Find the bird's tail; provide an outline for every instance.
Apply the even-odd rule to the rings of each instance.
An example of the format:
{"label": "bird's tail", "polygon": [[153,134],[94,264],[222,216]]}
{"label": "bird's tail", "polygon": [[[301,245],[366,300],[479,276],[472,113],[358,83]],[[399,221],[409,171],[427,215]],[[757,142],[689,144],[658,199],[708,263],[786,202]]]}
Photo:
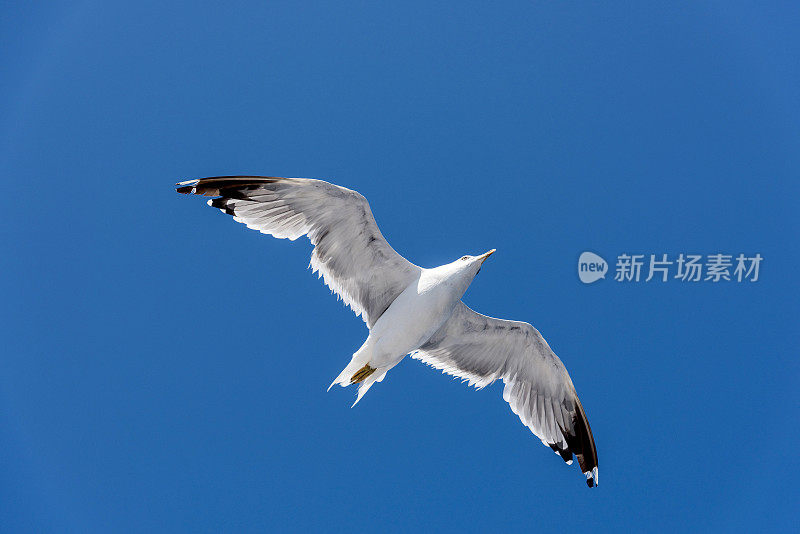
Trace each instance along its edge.
{"label": "bird's tail", "polygon": [[355,353],[349,363],[329,386],[328,391],[335,385],[338,384],[345,387],[352,383],[352,377],[367,365],[368,358],[366,354],[362,354],[361,350]]}
{"label": "bird's tail", "polygon": [[354,402],[353,407],[357,404],[374,383],[382,380],[386,373],[386,369],[378,369],[369,365],[369,352],[362,347],[359,351],[354,354],[350,362],[331,384],[328,389],[328,392],[334,385],[338,384],[344,387],[358,383],[359,387],[356,401]]}

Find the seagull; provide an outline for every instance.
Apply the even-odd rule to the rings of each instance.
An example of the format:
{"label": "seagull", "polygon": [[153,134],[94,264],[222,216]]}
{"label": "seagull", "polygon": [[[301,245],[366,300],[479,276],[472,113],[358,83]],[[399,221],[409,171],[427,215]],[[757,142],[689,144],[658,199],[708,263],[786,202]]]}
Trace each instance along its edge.
{"label": "seagull", "polygon": [[365,322],[370,334],[330,386],[359,384],[355,405],[373,385],[408,355],[480,389],[500,379],[504,382],[503,397],[520,420],[570,466],[574,454],[590,488],[598,484],[597,452],[589,423],[567,370],[538,331],[529,323],[487,317],[472,310],[460,300],[485,261],[495,252],[495,248],[479,255],[465,255],[450,263],[433,268],[420,268],[396,252],[381,234],[365,197],[353,190],[315,179],[248,176],[220,176],[183,181],[175,185],[178,193],[213,197],[207,204],[233,216],[234,220],[262,233],[291,240],[306,235],[314,247],[309,267]]}

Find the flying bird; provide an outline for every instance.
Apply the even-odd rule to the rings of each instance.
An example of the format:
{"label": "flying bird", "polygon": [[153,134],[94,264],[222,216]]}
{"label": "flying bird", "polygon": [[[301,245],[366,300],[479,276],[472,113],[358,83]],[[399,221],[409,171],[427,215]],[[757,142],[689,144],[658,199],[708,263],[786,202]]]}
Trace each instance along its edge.
{"label": "flying bird", "polygon": [[226,176],[190,180],[176,184],[177,192],[212,197],[207,204],[233,216],[234,220],[262,233],[294,240],[306,234],[314,247],[309,266],[365,321],[370,334],[331,386],[359,384],[355,406],[374,383],[382,381],[388,372],[408,355],[463,380],[480,389],[499,379],[504,382],[503,397],[522,422],[569,465],[575,456],[590,488],[598,483],[597,453],[590,426],[567,370],[538,331],[529,323],[492,318],[475,312],[460,300],[483,264],[496,250],[477,255],[466,255],[450,263],[433,268],[420,268],[396,252],[381,234],[366,199],[356,191],[315,179],[244,176]]}

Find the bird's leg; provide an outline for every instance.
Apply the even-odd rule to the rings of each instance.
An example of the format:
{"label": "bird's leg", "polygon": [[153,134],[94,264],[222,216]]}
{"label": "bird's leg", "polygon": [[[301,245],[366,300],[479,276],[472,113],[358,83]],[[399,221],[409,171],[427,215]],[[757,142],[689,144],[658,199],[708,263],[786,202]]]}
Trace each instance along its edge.
{"label": "bird's leg", "polygon": [[351,384],[359,383],[363,381],[377,370],[368,364],[367,364],[358,371],[353,375],[350,381]]}

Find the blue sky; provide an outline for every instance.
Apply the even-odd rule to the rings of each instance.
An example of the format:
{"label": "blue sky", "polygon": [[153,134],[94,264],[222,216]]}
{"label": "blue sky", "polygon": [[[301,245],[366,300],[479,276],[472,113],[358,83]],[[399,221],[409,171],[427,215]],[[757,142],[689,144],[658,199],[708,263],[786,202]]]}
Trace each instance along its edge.
{"label": "blue sky", "polygon": [[[633,531],[783,530],[798,524],[798,313],[798,182],[800,127],[797,3],[716,2],[554,5],[529,1],[503,3],[239,2],[226,10],[213,3],[4,3],[0,29],[0,137],[6,253],[0,256],[3,342],[0,371],[0,519],[3,532],[193,532],[382,530]],[[352,411],[353,389],[324,391],[368,333],[308,270],[309,243],[275,240],[247,230],[195,199],[175,195],[172,183],[190,177],[242,173],[324,178],[364,193],[391,244],[414,263],[429,267],[497,247],[464,300],[489,315],[529,321],[540,330],[570,371],[596,436],[602,484],[593,491],[521,425],[502,399],[500,384],[477,392],[415,361],[404,361]],[[576,258],[587,249],[613,263],[619,254],[761,254],[764,258],[757,283],[618,283],[610,277],[587,286],[577,279]]]}

